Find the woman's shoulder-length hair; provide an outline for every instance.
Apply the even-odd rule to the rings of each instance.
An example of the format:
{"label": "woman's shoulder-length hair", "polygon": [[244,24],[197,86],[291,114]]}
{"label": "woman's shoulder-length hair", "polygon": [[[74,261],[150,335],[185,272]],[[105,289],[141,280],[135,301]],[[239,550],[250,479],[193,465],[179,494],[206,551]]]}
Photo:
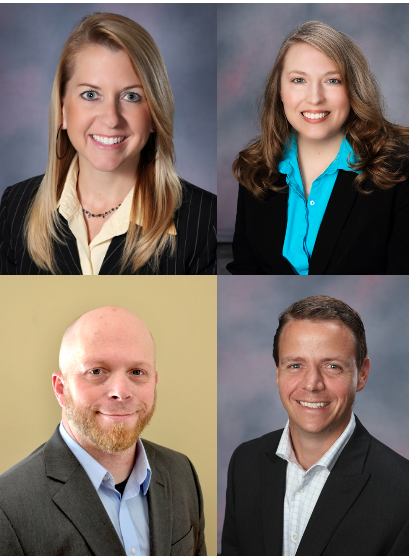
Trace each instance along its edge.
{"label": "woman's shoulder-length hair", "polygon": [[301,24],[287,36],[281,46],[274,64],[270,71],[257,104],[259,136],[252,140],[247,147],[238,154],[233,164],[233,171],[235,178],[258,198],[262,200],[267,198],[270,192],[284,189],[275,185],[280,175],[277,164],[282,160],[284,149],[292,129],[286,117],[280,95],[281,78],[285,55],[292,44],[299,42],[304,42],[316,48],[334,62],[339,69],[348,94],[351,109],[343,129],[358,161],[351,168],[363,171],[356,176],[354,184],[357,190],[363,193],[368,193],[372,190],[364,185],[369,180],[380,189],[388,189],[406,178],[401,175],[402,166],[409,161],[409,128],[389,123],[385,116],[385,103],[379,86],[363,53],[350,37],[327,24],[317,21],[308,21]]}
{"label": "woman's shoulder-length hair", "polygon": [[[174,234],[167,233],[172,227],[174,214],[182,202],[182,186],[174,168],[175,157],[173,139],[174,100],[163,59],[151,35],[140,25],[128,18],[117,14],[98,12],[84,18],[76,25],[63,48],[56,71],[51,94],[47,169],[37,194],[28,212],[25,223],[25,236],[30,256],[40,268],[58,273],[52,243],[64,241],[64,235],[57,209],[68,171],[76,152],[65,130],[60,130],[59,153],[67,153],[61,161],[57,156],[55,140],[61,123],[61,108],[67,85],[74,72],[76,59],[87,45],[103,46],[114,52],[121,50],[126,52],[142,84],[151,113],[155,129],[141,153],[139,165],[136,171],[137,180],[123,255],[121,272],[129,265],[134,273],[148,262],[156,271],[162,255],[175,253],[176,241]],[[139,227],[134,223],[139,214]]]}

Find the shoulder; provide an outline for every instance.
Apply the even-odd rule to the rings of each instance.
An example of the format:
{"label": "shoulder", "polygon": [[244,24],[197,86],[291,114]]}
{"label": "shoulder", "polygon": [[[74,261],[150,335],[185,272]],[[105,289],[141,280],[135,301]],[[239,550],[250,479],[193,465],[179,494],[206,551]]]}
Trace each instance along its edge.
{"label": "shoulder", "polygon": [[210,192],[192,184],[183,179],[179,179],[182,187],[182,209],[183,205],[193,205],[198,206],[202,205],[206,207],[216,206],[216,195]]}
{"label": "shoulder", "polygon": [[231,461],[240,462],[252,462],[258,459],[265,454],[275,453],[279,443],[284,428],[276,431],[268,433],[260,437],[243,443],[236,448],[232,456]]}
{"label": "shoulder", "polygon": [[7,211],[7,214],[14,215],[18,213],[25,213],[30,203],[36,194],[43,179],[44,175],[40,175],[23,181],[7,188],[6,189],[3,194],[1,203],[3,208]]}
{"label": "shoulder", "polygon": [[409,491],[409,461],[405,458],[387,446],[371,435],[371,440],[367,462],[367,466],[372,469],[372,472],[377,473],[381,475],[385,474],[389,479],[394,478],[394,481],[400,484],[403,479],[406,486]]}
{"label": "shoulder", "polygon": [[44,443],[28,456],[10,468],[0,475],[0,499],[4,497],[7,498],[9,492],[12,488],[14,495],[16,491],[16,486],[18,486],[19,491],[26,491],[33,482],[33,480],[37,481],[41,476],[45,477]]}

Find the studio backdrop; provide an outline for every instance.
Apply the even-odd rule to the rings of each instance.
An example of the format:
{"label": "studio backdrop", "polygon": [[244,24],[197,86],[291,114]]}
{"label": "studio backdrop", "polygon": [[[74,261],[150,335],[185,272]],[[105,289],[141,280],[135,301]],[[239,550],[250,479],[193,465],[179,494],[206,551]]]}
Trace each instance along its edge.
{"label": "studio backdrop", "polygon": [[252,4],[224,4],[218,6],[218,154],[218,240],[223,243],[232,241],[235,222],[238,186],[231,169],[235,157],[257,134],[253,116],[255,104],[284,39],[301,21],[317,20],[328,24],[351,37],[363,51],[386,99],[388,120],[394,123],[409,126],[409,109],[407,88],[409,36],[407,32],[409,24],[409,4],[343,4],[339,3],[303,4]]}
{"label": "studio backdrop", "polygon": [[216,280],[212,277],[150,277],[102,276],[96,281],[81,277],[15,277],[1,276],[0,281],[0,300],[2,316],[0,323],[0,473],[27,456],[50,438],[61,419],[61,409],[55,397],[51,382],[52,373],[58,370],[58,357],[61,338],[67,326],[81,314],[95,308],[107,305],[118,305],[134,312],[144,321],[155,339],[157,355],[158,395],[156,410],[151,422],[141,437],[188,455],[197,471],[203,491],[206,526],[206,541],[209,555],[216,553],[216,289]]}
{"label": "studio backdrop", "polygon": [[1,92],[0,119],[2,123],[0,159],[0,197],[6,187],[45,172],[47,159],[49,108],[51,90],[55,72],[62,48],[74,26],[86,15],[96,12],[110,12],[123,15],[137,22],[151,34],[157,45],[165,62],[176,105],[174,140],[177,159],[176,170],[182,178],[216,194],[216,4],[200,4],[108,3],[38,4],[0,4],[0,86]]}
{"label": "studio backdrop", "polygon": [[218,533],[219,547],[224,515],[228,464],[234,450],[239,444],[284,427],[288,417],[282,405],[275,381],[275,366],[272,356],[273,340],[278,324],[278,315],[294,302],[309,296],[322,294],[337,298],[347,303],[359,313],[364,323],[371,366],[368,381],[364,389],[356,395],[354,411],[370,434],[403,456],[409,459],[409,411],[408,407],[409,389],[408,357],[409,319],[409,281],[407,277],[394,276],[274,277],[218,276]]}

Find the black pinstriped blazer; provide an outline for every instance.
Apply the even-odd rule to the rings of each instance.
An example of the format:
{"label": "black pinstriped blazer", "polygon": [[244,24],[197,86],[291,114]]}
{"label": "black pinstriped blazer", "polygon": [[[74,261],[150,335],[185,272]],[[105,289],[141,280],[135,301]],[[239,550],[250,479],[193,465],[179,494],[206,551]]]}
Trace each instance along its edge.
{"label": "black pinstriped blazer", "polygon": [[[216,273],[216,196],[187,182],[182,179],[183,195],[182,205],[175,215],[175,224],[177,232],[177,251],[174,257],[167,256],[162,259],[158,274],[165,275],[174,274],[178,275],[189,274],[211,275]],[[23,239],[22,228],[28,208],[37,191],[43,176],[38,176],[5,189],[0,206],[0,274],[14,274],[25,275],[52,274],[37,267],[29,256]],[[76,239],[72,233],[65,218],[59,214],[63,229],[67,239],[63,243],[55,242],[54,246],[59,273],[63,275],[82,274]],[[121,257],[127,234],[123,234],[112,239],[99,273],[100,275],[119,274]],[[154,274],[148,263],[137,272],[143,275]],[[130,268],[125,270],[124,274],[134,274]]]}

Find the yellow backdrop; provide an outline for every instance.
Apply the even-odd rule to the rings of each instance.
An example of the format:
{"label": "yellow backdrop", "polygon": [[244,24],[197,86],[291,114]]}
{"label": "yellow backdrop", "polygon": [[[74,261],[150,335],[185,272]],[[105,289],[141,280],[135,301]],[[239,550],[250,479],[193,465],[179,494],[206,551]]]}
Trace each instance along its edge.
{"label": "yellow backdrop", "polygon": [[216,456],[217,452],[216,411],[217,354],[216,331],[217,320],[216,277],[163,276],[112,276],[86,277],[52,276],[48,277],[2,276],[0,280],[1,319],[0,326],[1,347],[0,390],[0,473],[19,461],[49,439],[61,418],[61,409],[52,390],[51,374],[58,369],[58,353],[62,334],[70,322],[86,311],[105,305],[119,305],[132,311],[144,320],[154,337],[157,350],[157,368],[159,376],[157,409],[151,423],[141,436],[149,440],[181,452],[189,457],[197,470],[204,496],[208,555],[216,554]]}

